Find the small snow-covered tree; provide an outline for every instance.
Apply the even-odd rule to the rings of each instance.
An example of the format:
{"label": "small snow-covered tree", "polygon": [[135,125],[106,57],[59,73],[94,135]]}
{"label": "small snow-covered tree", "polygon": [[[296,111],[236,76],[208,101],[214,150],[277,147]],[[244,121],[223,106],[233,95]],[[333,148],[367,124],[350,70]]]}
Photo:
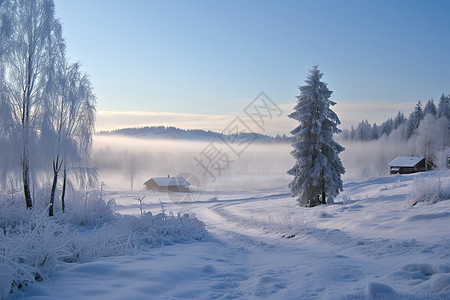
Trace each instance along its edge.
{"label": "small snow-covered tree", "polygon": [[436,158],[436,154],[441,151],[447,146],[449,134],[449,121],[445,118],[435,119],[432,114],[427,114],[422,121],[419,126],[417,130],[416,148],[418,154],[424,157],[428,160],[435,161],[437,157]]}
{"label": "small snow-covered tree", "polygon": [[355,140],[360,141],[369,141],[373,139],[373,136],[372,127],[369,123],[368,120],[364,120],[366,121],[361,121],[358,125],[355,131]]}
{"label": "small snow-covered tree", "polygon": [[372,126],[371,132],[372,130],[372,135],[371,140],[375,140],[379,138],[379,128],[380,128],[375,122]]}
{"label": "small snow-covered tree", "polygon": [[352,124],[350,131],[350,135],[349,139],[351,140],[355,140],[356,136],[356,131],[353,125]]}
{"label": "small snow-covered tree", "polygon": [[425,117],[428,114],[432,114],[435,118],[437,115],[437,109],[434,103],[433,99],[429,100],[428,100],[425,106],[423,112]]}
{"label": "small snow-covered tree", "polygon": [[400,127],[400,126],[406,122],[406,118],[404,117],[403,113],[402,113],[399,111],[393,122],[393,126],[395,130],[396,129]]}
{"label": "small snow-covered tree", "polygon": [[407,121],[407,127],[406,136],[408,139],[415,133],[421,122],[424,116],[422,108],[421,101],[419,101],[414,108],[414,110],[410,115]]}
{"label": "small snow-covered tree", "polygon": [[378,135],[380,137],[384,135],[389,136],[391,133],[394,127],[392,118],[391,118],[384,122],[379,126]]}
{"label": "small snow-covered tree", "polygon": [[437,117],[440,118],[444,117],[450,120],[450,95],[446,96],[443,93],[442,95],[439,102],[438,107]]}
{"label": "small snow-covered tree", "polygon": [[338,155],[345,149],[333,140],[333,135],[341,132],[337,127],[340,123],[338,116],[329,107],[337,104],[329,99],[332,93],[321,79],[323,75],[316,64],[310,69],[304,86],[300,86],[300,94],[297,103],[289,117],[300,122],[299,126],[292,130],[294,151],[290,152],[296,161],[295,165],[287,172],[295,178],[288,184],[292,195],[298,197],[299,206],[309,207],[332,202],[334,197],[341,191],[343,186],[341,176],[345,170]]}

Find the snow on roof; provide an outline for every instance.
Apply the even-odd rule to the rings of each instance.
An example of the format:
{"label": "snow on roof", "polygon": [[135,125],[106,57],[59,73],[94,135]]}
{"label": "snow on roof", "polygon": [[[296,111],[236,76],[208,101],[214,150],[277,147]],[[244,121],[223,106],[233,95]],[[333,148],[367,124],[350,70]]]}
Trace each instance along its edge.
{"label": "snow on roof", "polygon": [[425,159],[422,157],[397,157],[388,164],[389,166],[400,167],[412,167],[414,166],[422,160]]}
{"label": "snow on roof", "polygon": [[171,186],[183,186],[190,185],[190,183],[183,177],[156,177],[152,178],[158,186],[166,186],[164,187]]}

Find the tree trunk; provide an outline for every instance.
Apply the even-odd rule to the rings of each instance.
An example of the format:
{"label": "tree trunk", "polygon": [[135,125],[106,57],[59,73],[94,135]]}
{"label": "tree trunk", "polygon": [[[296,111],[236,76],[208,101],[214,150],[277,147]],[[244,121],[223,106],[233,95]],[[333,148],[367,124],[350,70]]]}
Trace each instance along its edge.
{"label": "tree trunk", "polygon": [[65,212],[65,200],[66,184],[66,178],[67,176],[66,167],[64,163],[63,179],[62,192],[61,201],[62,207],[62,211]]}
{"label": "tree trunk", "polygon": [[52,217],[54,213],[53,214],[54,200],[57,183],[58,172],[54,170],[54,175],[52,187],[51,192],[50,204],[49,211],[49,217]]}
{"label": "tree trunk", "polygon": [[[32,208],[32,204],[30,181],[29,167],[28,142],[29,138],[28,133],[28,124],[24,122],[22,126],[23,144],[22,169],[23,181],[24,193],[26,204],[27,209],[31,209]],[[24,115],[24,120],[26,120],[26,118]]]}
{"label": "tree trunk", "polygon": [[52,185],[50,202],[49,213],[49,217],[52,217],[54,214],[54,203],[55,193],[57,185],[58,175],[59,172],[61,167],[61,163],[59,161],[59,154],[56,158],[56,161],[53,161],[53,166],[54,176]]}
{"label": "tree trunk", "polygon": [[22,100],[22,124],[23,152],[22,163],[23,179],[24,193],[26,204],[27,209],[32,209],[32,201],[30,187],[29,160],[29,141],[30,119],[31,100],[32,78],[32,55],[29,51],[27,55],[26,68],[26,80],[25,87],[23,91]]}
{"label": "tree trunk", "polygon": [[27,209],[31,209],[32,207],[32,203],[30,187],[29,165],[28,157],[26,157],[26,152],[24,148],[24,156],[22,160],[22,169],[24,193],[26,204]]}
{"label": "tree trunk", "polygon": [[321,203],[324,204],[326,204],[326,195],[324,190],[322,193],[322,199]]}

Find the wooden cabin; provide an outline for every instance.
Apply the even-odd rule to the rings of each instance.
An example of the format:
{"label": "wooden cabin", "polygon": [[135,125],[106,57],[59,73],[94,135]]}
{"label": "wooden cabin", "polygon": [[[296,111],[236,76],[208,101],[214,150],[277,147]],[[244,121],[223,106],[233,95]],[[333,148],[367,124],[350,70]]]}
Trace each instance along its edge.
{"label": "wooden cabin", "polygon": [[191,192],[189,188],[190,184],[184,177],[171,177],[155,177],[150,179],[144,183],[146,190],[151,190],[161,192],[175,192],[186,193]]}
{"label": "wooden cabin", "polygon": [[390,174],[409,174],[418,172],[422,172],[431,170],[433,164],[427,160],[423,157],[397,157],[388,164],[390,172]]}

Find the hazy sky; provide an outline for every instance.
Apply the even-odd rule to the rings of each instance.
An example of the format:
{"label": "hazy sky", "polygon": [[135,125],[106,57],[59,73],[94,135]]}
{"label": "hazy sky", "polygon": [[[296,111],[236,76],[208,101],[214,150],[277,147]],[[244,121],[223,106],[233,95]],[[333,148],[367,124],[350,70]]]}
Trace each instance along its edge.
{"label": "hazy sky", "polygon": [[[111,0],[55,0],[57,15],[62,21],[70,59],[82,61],[84,71],[90,74],[98,99],[98,111],[116,111],[165,112],[210,115],[237,115],[262,90],[278,105],[293,103],[310,67],[317,62],[324,75],[323,79],[334,92],[332,99],[354,109],[362,105],[357,119],[368,118],[362,108],[380,104],[379,108],[438,97],[443,93],[450,94],[450,1],[397,0],[393,1],[233,1],[160,1],[138,0],[123,1]],[[389,109],[380,119],[394,116]]]}

